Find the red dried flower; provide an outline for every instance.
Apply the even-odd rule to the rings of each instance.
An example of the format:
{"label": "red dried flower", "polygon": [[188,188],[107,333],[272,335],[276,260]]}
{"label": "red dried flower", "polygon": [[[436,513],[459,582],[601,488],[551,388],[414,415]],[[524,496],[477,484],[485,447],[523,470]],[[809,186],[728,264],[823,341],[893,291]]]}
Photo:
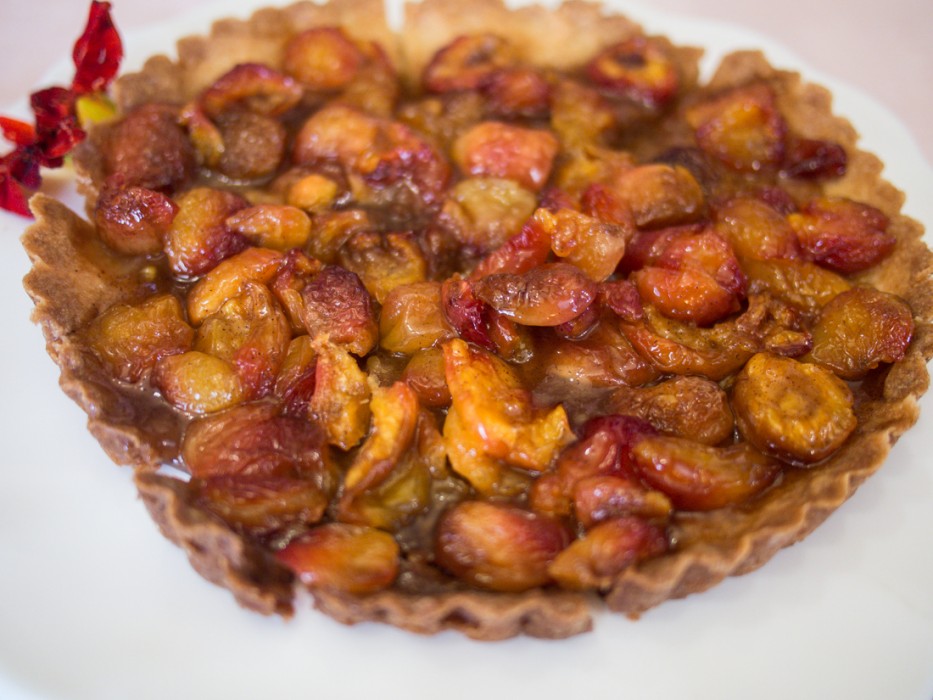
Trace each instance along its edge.
{"label": "red dried flower", "polygon": [[0,208],[25,216],[30,216],[28,205],[30,191],[38,189],[41,184],[40,166],[55,168],[62,165],[65,157],[86,135],[79,122],[75,109],[76,98],[88,93],[103,91],[116,74],[123,55],[122,43],[110,16],[110,3],[92,0],[86,28],[74,46],[73,59],[76,70],[74,79],[70,88],[56,86],[37,91],[30,95],[30,105],[34,116],[35,126],[19,120],[0,116],[0,133],[15,146],[14,150],[0,158]]}
{"label": "red dried flower", "polygon": [[30,216],[26,192],[18,179],[13,174],[9,162],[18,152],[0,158],[0,208],[24,216]]}
{"label": "red dried flower", "polygon": [[91,4],[87,25],[82,35],[75,44],[72,55],[76,71],[71,90],[76,95],[102,91],[116,75],[123,56],[122,42],[110,16],[110,3],[94,0]]}
{"label": "red dried flower", "polygon": [[22,121],[7,117],[0,116],[0,131],[5,139],[17,146],[25,146],[32,145],[36,140],[36,133],[35,129],[32,125]]}

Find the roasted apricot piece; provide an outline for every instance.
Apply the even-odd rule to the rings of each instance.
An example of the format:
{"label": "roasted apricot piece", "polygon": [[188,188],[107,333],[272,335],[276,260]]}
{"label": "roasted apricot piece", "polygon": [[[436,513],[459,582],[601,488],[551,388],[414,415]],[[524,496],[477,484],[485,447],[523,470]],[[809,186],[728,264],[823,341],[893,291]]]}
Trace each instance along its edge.
{"label": "roasted apricot piece", "polygon": [[266,248],[250,247],[239,253],[224,260],[206,274],[190,289],[187,299],[187,314],[193,324],[198,325],[223,306],[226,301],[242,292],[247,283],[256,283],[265,284],[271,281],[283,263],[283,254]]}
{"label": "roasted apricot piece", "polygon": [[577,483],[586,478],[607,476],[620,478],[631,482],[636,478],[631,448],[641,438],[656,434],[656,430],[647,422],[639,418],[622,415],[609,415],[590,419],[580,430],[580,437],[562,450],[551,470],[536,479],[529,493],[529,506],[535,511],[559,518],[571,516],[574,500],[574,490]]}
{"label": "roasted apricot piece", "polygon": [[846,173],[848,165],[848,155],[844,147],[839,143],[822,139],[813,139],[796,137],[790,139],[787,145],[784,161],[781,173],[788,177],[807,180],[823,180],[841,177]]}
{"label": "roasted apricot piece", "polygon": [[736,88],[709,98],[690,107],[686,113],[687,122],[694,129],[695,139],[701,149],[738,171],[751,172],[776,168],[783,162],[787,125],[778,108],[773,90],[762,82]]}
{"label": "roasted apricot piece", "polygon": [[511,179],[531,191],[539,191],[549,178],[553,162],[560,145],[556,138],[548,131],[511,125],[504,122],[486,121],[473,127],[459,137],[452,146],[452,158],[462,173],[474,176]]}
{"label": "roasted apricot piece", "polygon": [[766,293],[748,295],[748,308],[735,322],[737,329],[757,341],[761,350],[789,357],[800,357],[811,349],[813,341],[808,325],[806,324],[807,314],[799,309],[781,300]]}
{"label": "roasted apricot piece", "polygon": [[612,275],[624,255],[627,242],[635,229],[604,222],[599,219],[580,212],[562,208],[552,213],[542,209],[536,215],[537,220],[549,234],[552,250],[558,257],[582,270],[594,281],[603,281]]}
{"label": "roasted apricot piece", "polygon": [[590,334],[596,327],[599,323],[602,312],[599,303],[592,303],[580,314],[570,320],[552,327],[555,335],[561,338],[572,340],[581,340]]}
{"label": "roasted apricot piece", "polygon": [[450,229],[460,243],[484,252],[493,250],[521,231],[522,226],[535,210],[536,201],[533,193],[512,180],[488,177],[471,177],[462,180],[452,187],[446,198],[440,217],[446,227]]}
{"label": "roasted apricot piece", "polygon": [[194,481],[197,503],[238,530],[253,535],[266,535],[288,527],[312,525],[321,520],[328,503],[328,496],[310,480],[278,476],[256,476],[220,475]]}
{"label": "roasted apricot piece", "polygon": [[630,241],[620,266],[620,271],[628,273],[650,266],[655,265],[667,248],[674,241],[680,238],[704,233],[707,229],[706,224],[688,224],[688,225],[668,227],[647,231],[637,231]]}
{"label": "roasted apricot piece", "polygon": [[375,310],[370,295],[357,274],[338,266],[327,265],[305,283],[300,293],[301,303],[298,312],[300,322],[312,338],[325,334],[331,343],[342,346],[358,356],[363,356],[375,346],[378,340],[378,329]]}
{"label": "roasted apricot piece", "polygon": [[547,569],[554,557],[570,543],[570,537],[564,526],[550,518],[513,506],[477,501],[467,501],[454,506],[443,514],[435,529],[435,558],[440,566],[458,578],[483,589],[505,592],[520,592],[544,585],[551,580]]}
{"label": "roasted apricot piece", "polygon": [[622,385],[637,385],[656,380],[661,373],[640,354],[620,331],[617,324],[602,319],[595,328],[582,340],[560,340],[547,344],[540,350],[545,377],[576,385],[591,387],[606,387]]}
{"label": "roasted apricot piece", "polygon": [[701,326],[706,326],[725,317],[732,312],[738,310],[738,301],[734,295],[722,287],[711,275],[700,269],[690,268],[674,270],[650,266],[633,273],[632,277],[643,300],[651,304],[667,317],[682,321],[689,321]]}
{"label": "roasted apricot piece", "polygon": [[601,307],[609,310],[619,318],[625,321],[637,321],[644,317],[644,306],[638,290],[634,283],[626,279],[620,279],[603,282],[599,287],[599,301]]}
{"label": "roasted apricot piece", "polygon": [[217,311],[206,319],[198,330],[195,342],[195,349],[223,359],[231,363],[241,378],[241,384],[248,398],[259,398],[270,393],[291,337],[290,326],[286,317],[266,287],[258,283],[247,282],[240,293],[226,301]]}
{"label": "roasted apricot piece", "polygon": [[329,209],[339,197],[341,191],[340,184],[332,178],[319,173],[308,173],[291,181],[287,188],[285,199],[287,204],[315,214],[319,214]]}
{"label": "roasted apricot piece", "polygon": [[509,362],[517,364],[527,363],[534,357],[536,350],[534,337],[531,328],[520,324],[494,309],[490,309],[489,317],[487,325],[490,339],[498,356]]}
{"label": "roasted apricot piece", "polygon": [[[392,201],[399,196],[407,198],[413,210],[417,211],[419,202],[429,208],[441,200],[447,190],[451,174],[449,162],[428,140],[401,122],[383,119],[379,124],[379,150],[356,159],[354,165],[367,189],[359,189],[354,192],[363,204],[369,202],[377,205]],[[349,174],[353,183],[352,168]],[[381,197],[379,193],[388,193]]]}
{"label": "roasted apricot piece", "polygon": [[239,181],[260,181],[276,172],[282,163],[286,152],[287,133],[284,126],[278,121],[268,116],[240,110],[232,110],[219,115],[216,120],[217,137],[223,145],[219,154],[211,152],[204,163],[227,178]]}
{"label": "roasted apricot piece", "polygon": [[753,197],[766,204],[781,215],[785,216],[798,211],[798,205],[795,199],[785,187],[779,184],[765,185],[757,188],[748,194]]}
{"label": "roasted apricot piece", "polygon": [[443,282],[441,286],[441,299],[444,316],[459,337],[496,353],[505,360],[519,362],[527,362],[533,354],[533,341],[528,329],[494,309],[476,296],[474,284],[455,275]]}
{"label": "roasted apricot piece", "polygon": [[671,238],[663,247],[657,259],[653,264],[664,269],[683,270],[691,268],[703,271],[709,275],[726,291],[738,297],[744,296],[747,286],[747,280],[731,245],[713,230],[705,229],[698,232],[681,232]]}
{"label": "roasted apricot piece", "polygon": [[462,418],[456,406],[451,405],[444,420],[442,433],[446,452],[452,471],[461,477],[479,494],[486,497],[519,498],[526,494],[532,483],[531,475],[520,469],[515,469],[503,460],[488,454],[485,437],[475,426]]}
{"label": "roasted apricot piece", "polygon": [[583,157],[593,145],[601,144],[607,133],[611,132],[616,125],[615,112],[607,99],[601,95],[599,91],[576,80],[557,79],[552,86],[550,126],[559,138],[564,150]]}
{"label": "roasted apricot piece", "polygon": [[[408,522],[427,507],[431,490],[432,470],[443,469],[445,459],[442,440],[431,417],[421,411],[416,394],[406,382],[397,382],[389,388],[374,388],[371,402],[372,428],[346,473],[343,490],[337,506],[337,518],[344,522],[356,522],[394,531]],[[433,448],[439,445],[441,449],[439,453]]]}
{"label": "roasted apricot piece", "polygon": [[359,443],[365,435],[370,421],[369,405],[371,390],[365,374],[360,368],[355,358],[346,350],[322,337],[314,340],[312,346],[317,355],[315,375],[315,390],[308,407],[308,415],[322,426],[329,443],[346,451]]}
{"label": "roasted apricot piece", "polygon": [[676,95],[680,82],[676,67],[666,48],[658,39],[641,36],[635,36],[605,48],[586,65],[586,74],[590,80],[612,92],[636,101],[652,109],[663,107]]}
{"label": "roasted apricot piece", "polygon": [[94,210],[94,219],[100,239],[115,251],[130,255],[152,255],[162,252],[164,238],[178,209],[174,202],[164,194],[138,186],[107,186],[102,191]]}
{"label": "roasted apricot piece", "polygon": [[395,287],[404,284],[411,284],[423,281],[427,278],[427,266],[422,252],[411,234],[395,232],[384,234],[373,232],[362,232],[353,235],[341,249],[338,255],[338,261],[343,267],[357,275],[371,295],[381,304]]}
{"label": "roasted apricot piece", "polygon": [[[582,472],[578,471],[581,465],[575,462],[586,462],[590,465],[587,471],[591,474],[603,474],[629,476],[633,475],[631,449],[642,437],[656,434],[656,429],[645,420],[631,415],[607,414],[590,419],[580,429],[581,438],[576,448],[578,454],[574,455],[570,454],[569,449],[562,455],[558,465],[558,472],[566,468],[579,476]],[[608,436],[610,448],[607,452],[596,449],[596,462],[593,455],[581,456],[580,451],[589,451],[584,446],[598,436]]]}
{"label": "roasted apricot piece", "polygon": [[715,230],[727,240],[738,257],[742,259],[766,260],[773,259],[795,259],[800,257],[800,250],[795,232],[782,214],[761,200],[750,197],[735,197],[717,206],[715,210]]}
{"label": "roasted apricot piece", "polygon": [[486,109],[489,114],[508,119],[539,119],[547,116],[550,109],[551,87],[547,78],[538,70],[527,67],[508,67],[495,70],[482,80],[480,89],[485,99]]}
{"label": "roasted apricot piece", "polygon": [[221,76],[198,96],[198,104],[208,117],[215,118],[231,108],[235,107],[266,116],[278,116],[284,114],[298,103],[302,96],[302,89],[293,79],[266,65],[255,63],[239,63]]}
{"label": "roasted apricot piece", "polygon": [[306,478],[326,494],[332,495],[337,486],[336,470],[333,465],[320,427],[301,418],[280,415],[278,406],[272,402],[252,402],[194,420],[187,428],[182,442],[181,455],[185,466],[194,478],[204,479],[222,476],[259,477],[277,476]]}
{"label": "roasted apricot piece", "polygon": [[293,540],[275,555],[277,560],[293,571],[301,582],[309,587],[340,591],[355,595],[363,595],[386,589],[393,584],[399,572],[400,552],[398,544],[392,536],[385,532],[367,526],[341,523],[327,523],[316,527]]}
{"label": "roasted apricot piece", "polygon": [[828,268],[843,274],[852,274],[872,267],[889,255],[895,246],[896,238],[888,229],[890,221],[884,213],[869,205],[844,198],[832,197],[821,197],[809,201],[799,212],[788,216],[788,221],[796,233],[802,249],[808,258]]}
{"label": "roasted apricot piece", "polygon": [[[480,438],[483,452],[493,458],[504,460],[515,466],[536,471],[544,470],[561,447],[573,438],[563,407],[559,405],[550,410],[535,407],[528,392],[512,368],[496,356],[459,339],[455,339],[444,343],[445,373],[454,408],[458,411],[465,425]],[[446,425],[444,440],[448,440]]]}
{"label": "roasted apricot piece", "polygon": [[684,376],[668,379],[652,386],[638,387],[620,387],[613,391],[610,402],[613,412],[640,417],[663,433],[691,439],[705,444],[716,445],[731,437],[734,427],[734,420],[726,393],[714,382],[701,377]]}
{"label": "roasted apricot piece", "polygon": [[283,68],[285,72],[311,90],[327,92],[341,89],[351,82],[365,62],[365,57],[351,37],[341,27],[316,27],[300,33],[290,39],[286,45],[283,58]]}
{"label": "roasted apricot piece", "polygon": [[199,351],[191,351],[164,357],[155,365],[150,382],[172,406],[181,411],[197,415],[211,413],[232,407],[242,402],[248,393],[236,368],[227,360]]}
{"label": "roasted apricot piece", "polygon": [[402,102],[397,112],[398,119],[419,133],[423,134],[447,153],[451,144],[462,132],[487,117],[482,95],[475,91],[462,91],[445,94],[441,97],[429,95],[414,100]]}
{"label": "roasted apricot piece", "polygon": [[344,243],[357,233],[372,231],[375,227],[369,215],[361,209],[348,209],[348,210],[328,212],[313,217],[312,228],[306,247],[307,253],[315,259],[327,264],[333,264],[337,262],[339,252]]}
{"label": "roasted apricot piece", "polygon": [[179,277],[188,278],[200,276],[212,269],[221,261],[243,250],[248,244],[247,240],[227,227],[226,220],[237,211],[248,206],[247,201],[238,195],[224,190],[200,187],[188,191],[176,201],[179,209],[171,224],[165,238],[165,251],[174,274]]}
{"label": "roasted apricot piece", "polygon": [[314,393],[317,355],[311,338],[306,334],[294,338],[290,341],[273,388],[273,394],[282,401],[283,414],[303,417],[308,415],[308,406]]}
{"label": "roasted apricot piece", "polygon": [[659,491],[647,489],[640,483],[623,477],[608,475],[596,475],[580,479],[573,487],[573,511],[576,519],[584,528],[589,529],[604,521],[632,515],[659,521],[665,521],[673,509],[669,498]]}
{"label": "roasted apricot piece", "polygon": [[696,146],[681,145],[670,147],[655,155],[650,162],[685,168],[689,171],[700,185],[702,190],[711,203],[718,197],[723,190],[728,188],[719,164],[712,156]]}
{"label": "roasted apricot piece", "polygon": [[409,189],[411,194],[421,202],[430,204],[440,199],[445,192],[450,173],[449,164],[429,142],[402,123],[370,115],[351,107],[338,104],[329,104],[313,114],[299,130],[293,145],[293,160],[298,165],[313,166],[331,163],[338,165],[353,186],[356,199],[363,201],[379,200],[377,194],[398,185]]}
{"label": "roasted apricot piece", "polygon": [[623,261],[623,269],[635,269],[630,278],[637,286],[642,299],[652,304],[666,317],[705,326],[721,319],[738,309],[747,287],[747,279],[730,245],[712,230],[705,227],[673,227],[637,236]]}
{"label": "roasted apricot piece", "polygon": [[106,174],[120,176],[126,186],[136,186],[169,193],[179,190],[195,175],[197,164],[194,150],[183,129],[178,124],[178,113],[176,107],[155,103],[141,106],[133,110],[114,126],[104,152]]}
{"label": "roasted apricot piece", "polygon": [[203,165],[233,179],[244,180],[262,178],[274,172],[281,162],[285,152],[286,132],[284,126],[274,118],[281,115],[296,105],[302,96],[302,87],[291,78],[265,65],[254,63],[240,63],[221,76],[182,111],[180,122],[186,126]]}
{"label": "roasted apricot piece", "polygon": [[441,302],[445,318],[461,339],[493,351],[497,348],[490,335],[488,323],[491,312],[490,307],[476,296],[473,283],[455,275],[441,283]]}
{"label": "roasted apricot piece", "polygon": [[474,285],[476,296],[500,313],[523,325],[538,326],[555,326],[574,319],[586,310],[596,300],[597,286],[582,270],[568,263],[549,263],[536,267],[521,275],[503,273],[486,276],[476,281]]}
{"label": "roasted apricot piece", "polygon": [[240,210],[227,219],[226,224],[230,229],[244,236],[254,245],[285,252],[293,248],[299,248],[305,245],[311,233],[311,221],[305,212],[298,208],[285,205],[262,204]]}
{"label": "roasted apricot piece", "polygon": [[523,226],[520,231],[486,256],[480,261],[469,276],[472,281],[492,274],[501,273],[522,274],[545,262],[551,251],[551,243],[550,230],[554,220],[547,210],[538,208]]}
{"label": "roasted apricot piece", "polygon": [[89,346],[114,376],[123,381],[134,383],[140,380],[161,358],[189,350],[193,344],[195,332],[185,320],[180,302],[173,295],[163,294],[151,297],[137,305],[119,304],[108,309],[94,320],[85,332],[85,338]]}
{"label": "roasted apricot piece", "polygon": [[436,52],[424,70],[421,81],[428,91],[439,93],[455,91],[476,90],[498,70],[507,67],[515,62],[514,50],[504,38],[491,33],[459,36]]}
{"label": "roasted apricot piece", "polygon": [[667,535],[662,528],[636,516],[626,516],[605,521],[596,525],[581,538],[574,541],[555,558],[548,568],[548,573],[563,588],[573,590],[608,590],[621,573],[637,562],[666,553],[669,548]]}
{"label": "roasted apricot piece", "polygon": [[381,45],[375,41],[354,39],[354,43],[363,57],[363,61],[352,80],[345,84],[335,101],[354,107],[368,113],[386,118],[393,116],[401,89],[399,79],[391,59]]}
{"label": "roasted apricot piece", "polygon": [[841,276],[814,263],[798,259],[782,260],[777,259],[764,261],[748,259],[743,261],[743,267],[749,278],[749,293],[766,293],[795,307],[814,315],[835,297],[851,288],[851,283]]}
{"label": "roasted apricot piece", "polygon": [[381,120],[354,109],[340,105],[328,105],[314,113],[304,124],[296,137],[293,149],[293,161],[299,165],[333,161],[350,170],[358,170],[358,160],[373,157],[381,127]]}
{"label": "roasted apricot piece", "polygon": [[632,449],[635,464],[642,479],[652,487],[667,495],[676,508],[687,510],[706,511],[745,501],[771,485],[781,472],[781,464],[774,459],[764,455],[746,443],[738,443],[724,447],[709,446],[684,438],[665,436],[643,438]]}
{"label": "roasted apricot piece", "polygon": [[216,169],[224,153],[225,148],[223,135],[218,126],[205,112],[197,101],[187,104],[179,114],[178,122],[187,130],[189,140],[197,155],[198,164],[210,169]]}
{"label": "roasted apricot piece", "polygon": [[869,287],[856,287],[833,298],[822,310],[812,330],[813,345],[809,354],[803,358],[828,368],[843,379],[854,380],[860,378],[882,363],[892,363],[903,359],[913,334],[914,326],[912,310],[901,298]]}
{"label": "roasted apricot piece", "polygon": [[433,408],[442,408],[448,406],[452,400],[446,381],[443,351],[438,347],[431,347],[418,351],[412,355],[403,372],[402,379],[410,385],[423,405]]}
{"label": "roasted apricot piece", "polygon": [[305,302],[302,293],[309,281],[323,269],[324,265],[301,250],[297,249],[292,249],[280,257],[280,262],[273,270],[272,278],[265,281],[277,300],[282,306],[290,321],[294,333],[301,333],[307,330],[301,318],[305,306]]}
{"label": "roasted apricot piece", "polygon": [[854,399],[850,388],[829,370],[821,366],[765,353],[753,356],[735,379],[732,394],[732,403],[738,428],[743,437],[760,450],[797,463],[810,464],[826,458],[839,449],[856,427],[857,420],[853,410]]}
{"label": "roasted apricot piece", "polygon": [[425,281],[395,287],[385,299],[380,314],[380,345],[391,352],[411,354],[454,337],[455,332],[445,317],[442,305],[441,283]]}
{"label": "roasted apricot piece", "polygon": [[694,325],[666,318],[649,304],[645,309],[645,319],[635,322],[621,322],[619,327],[636,352],[661,372],[680,375],[703,375],[715,381],[720,381],[739,369],[757,350],[757,341],[739,330],[734,321],[726,321],[707,328],[699,328]]}
{"label": "roasted apricot piece", "polygon": [[[375,387],[370,403],[372,426],[370,432],[346,474],[340,505],[340,518],[347,522],[347,516],[352,512],[355,499],[365,491],[380,484],[400,461],[412,442],[418,417],[418,406],[417,397],[408,385],[398,382],[388,388]],[[379,523],[368,522],[375,526],[383,526]]]}
{"label": "roasted apricot piece", "polygon": [[706,204],[702,189],[690,171],[683,167],[657,163],[632,167],[621,171],[606,184],[609,189],[630,207],[637,225],[642,229],[658,228],[695,222],[703,216]]}
{"label": "roasted apricot piece", "polygon": [[[579,197],[579,209],[584,213],[606,223],[621,227],[625,230],[629,238],[637,233],[634,215],[629,204],[623,200],[620,195],[601,182],[594,182],[585,187]],[[557,197],[564,196],[567,204],[561,203],[559,198],[556,204],[542,203],[546,208],[553,210],[564,208],[576,208],[574,198],[558,189],[553,188],[547,193]]]}

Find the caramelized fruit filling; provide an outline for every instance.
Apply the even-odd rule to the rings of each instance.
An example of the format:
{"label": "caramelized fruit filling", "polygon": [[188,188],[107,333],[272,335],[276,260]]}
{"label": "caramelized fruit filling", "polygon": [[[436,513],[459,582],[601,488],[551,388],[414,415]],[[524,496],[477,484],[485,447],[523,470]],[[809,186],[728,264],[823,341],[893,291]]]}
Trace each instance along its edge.
{"label": "caramelized fruit filling", "polygon": [[760,497],[789,470],[818,469],[855,431],[859,382],[903,357],[913,333],[912,311],[902,299],[861,284],[856,276],[891,254],[895,241],[886,216],[869,205],[827,195],[823,186],[847,171],[842,146],[797,135],[781,113],[778,86],[759,80],[722,92],[692,86],[669,43],[640,35],[608,47],[572,71],[535,67],[505,38],[484,34],[459,37],[435,53],[415,86],[400,81],[383,48],[334,26],[300,32],[285,45],[283,66],[238,65],[184,105],[148,104],[105,127],[105,181],[94,214],[102,244],[146,270],[137,301],[110,307],[82,331],[86,342],[113,379],[155,393],[188,421],[177,463],[189,471],[196,504],[246,538],[267,547],[306,584],[361,595],[393,587],[403,572],[427,565],[431,582],[510,593],[544,586],[605,591],[625,568],[677,548],[672,530],[683,513],[744,506]]}

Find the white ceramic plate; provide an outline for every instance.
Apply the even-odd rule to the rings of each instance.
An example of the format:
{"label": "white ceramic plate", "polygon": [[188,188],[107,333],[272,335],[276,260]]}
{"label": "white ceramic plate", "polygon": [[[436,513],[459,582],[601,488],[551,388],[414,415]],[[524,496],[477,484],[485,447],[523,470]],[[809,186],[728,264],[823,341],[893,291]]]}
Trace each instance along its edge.
{"label": "white ceramic plate", "polygon": [[[18,240],[25,222],[0,212],[0,385],[4,459],[0,468],[0,697],[10,700],[119,700],[396,697],[419,698],[640,698],[738,699],[817,698],[928,700],[933,696],[933,476],[933,396],[925,397],[920,421],[894,448],[885,467],[815,533],[748,576],[729,580],[705,594],[665,604],[636,622],[608,614],[598,615],[594,633],[558,642],[524,639],[488,644],[472,642],[452,632],[426,639],[373,623],[348,629],[308,609],[289,622],[239,610],[228,593],[205,582],[189,567],[182,552],[162,538],[134,494],[129,471],[114,467],[84,428],[85,415],[57,389],[57,369],[45,354],[40,331],[28,322],[31,306],[20,283],[29,266]],[[618,8],[679,42],[705,45],[714,58],[733,48],[763,48],[775,65],[796,69],[835,91],[838,111],[852,118],[867,148],[883,155],[889,178],[908,193],[907,212],[933,229],[933,174],[904,128],[885,110],[862,95],[806,68],[789,52],[743,29],[657,13],[627,2]],[[258,0],[214,5],[124,39],[129,50],[126,68],[136,67],[150,52],[171,51],[177,36],[206,29],[212,17],[246,13]]]}

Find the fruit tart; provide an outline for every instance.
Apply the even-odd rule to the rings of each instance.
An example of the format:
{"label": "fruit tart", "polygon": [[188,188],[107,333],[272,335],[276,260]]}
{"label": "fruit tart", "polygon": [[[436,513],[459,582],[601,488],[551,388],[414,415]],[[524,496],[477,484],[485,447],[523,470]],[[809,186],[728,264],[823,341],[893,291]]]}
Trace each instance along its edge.
{"label": "fruit tart", "polygon": [[73,156],[86,216],[40,193],[30,201],[36,220],[23,239],[34,265],[25,282],[65,392],[88,412],[88,427],[114,462],[132,467],[138,492],[163,533],[185,551],[194,569],[258,613],[292,615],[297,586],[309,589],[316,607],[342,622],[379,621],[424,634],[452,628],[480,640],[526,635],[560,638],[589,630],[594,604],[632,616],[754,569],[813,530],[882,464],[893,442],[915,422],[933,348],[931,262],[919,224],[900,214],[903,195],[881,177],[881,160],[857,149],[854,128],[831,112],[831,94],[749,51],[727,55],[710,79],[701,79],[698,48],[679,46],[596,4],[572,1],[553,9],[433,0],[406,6],[401,27],[392,28],[375,0],[335,0],[260,10],[248,19],[218,20],[209,35],[181,39],[175,58],[159,55],[112,85],[118,115],[92,129]]}

